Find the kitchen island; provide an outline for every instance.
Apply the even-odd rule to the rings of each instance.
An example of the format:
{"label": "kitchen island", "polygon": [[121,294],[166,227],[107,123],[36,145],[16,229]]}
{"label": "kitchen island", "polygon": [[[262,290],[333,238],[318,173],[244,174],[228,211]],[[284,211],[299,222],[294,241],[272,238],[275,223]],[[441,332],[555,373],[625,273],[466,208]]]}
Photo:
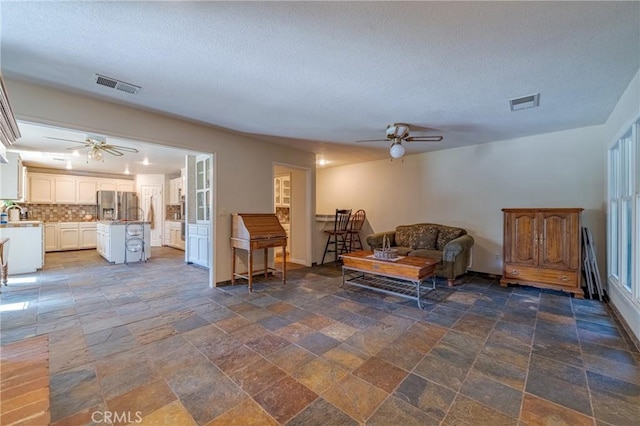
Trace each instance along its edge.
{"label": "kitchen island", "polygon": [[44,266],[43,226],[41,221],[9,221],[8,223],[0,225],[0,238],[9,238],[8,275],[31,273],[35,272]]}
{"label": "kitchen island", "polygon": [[98,253],[109,262],[116,264],[135,262],[146,261],[150,258],[150,222],[126,221],[98,221],[97,228],[96,248]]}

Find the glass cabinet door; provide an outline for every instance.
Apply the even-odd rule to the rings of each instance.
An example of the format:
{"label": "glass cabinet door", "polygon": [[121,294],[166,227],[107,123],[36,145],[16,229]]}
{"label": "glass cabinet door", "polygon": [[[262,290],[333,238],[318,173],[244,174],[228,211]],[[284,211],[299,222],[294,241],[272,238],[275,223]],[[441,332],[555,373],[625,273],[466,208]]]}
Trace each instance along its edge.
{"label": "glass cabinet door", "polygon": [[211,216],[209,204],[211,200],[211,159],[207,156],[205,159],[204,157],[196,159],[196,221],[209,221]]}

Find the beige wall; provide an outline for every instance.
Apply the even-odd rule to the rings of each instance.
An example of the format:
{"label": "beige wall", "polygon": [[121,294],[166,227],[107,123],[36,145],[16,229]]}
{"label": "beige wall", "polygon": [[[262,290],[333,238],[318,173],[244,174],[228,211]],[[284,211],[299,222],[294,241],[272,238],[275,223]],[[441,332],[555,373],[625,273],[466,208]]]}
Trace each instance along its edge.
{"label": "beige wall", "polygon": [[384,160],[317,170],[317,212],[332,212],[337,208],[366,209],[368,223],[375,232],[394,229],[396,225],[423,222],[433,222],[466,228],[475,240],[471,270],[501,274],[502,260],[503,221],[501,209],[508,207],[584,207],[583,224],[591,228],[600,260],[604,266],[604,172],[605,164],[603,153],[605,144],[602,133],[602,126],[597,126],[415,155],[406,156],[403,161]]}
{"label": "beige wall", "polygon": [[113,136],[216,154],[215,182],[217,182],[215,228],[217,232],[215,245],[215,282],[230,280],[230,252],[229,245],[231,212],[261,212],[273,210],[273,191],[272,186],[273,164],[277,162],[311,169],[313,175],[315,168],[315,154],[301,151],[240,136],[200,124],[126,106],[85,97],[46,87],[9,79],[5,81],[15,115],[18,119]]}

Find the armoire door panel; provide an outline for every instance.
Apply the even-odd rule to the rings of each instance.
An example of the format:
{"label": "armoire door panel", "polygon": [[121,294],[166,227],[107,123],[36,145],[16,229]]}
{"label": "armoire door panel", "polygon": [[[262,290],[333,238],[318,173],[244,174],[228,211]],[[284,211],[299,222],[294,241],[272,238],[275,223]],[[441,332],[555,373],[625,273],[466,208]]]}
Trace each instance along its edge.
{"label": "armoire door panel", "polygon": [[537,231],[535,220],[535,214],[527,213],[514,213],[512,217],[513,225],[511,229],[512,231],[510,246],[510,258],[506,261],[526,265],[535,265],[537,262],[537,245],[535,244]]}
{"label": "armoire door panel", "polygon": [[567,269],[571,268],[571,247],[572,243],[571,234],[572,224],[574,215],[566,213],[544,213],[540,213],[541,235],[539,266],[541,267],[559,269]]}

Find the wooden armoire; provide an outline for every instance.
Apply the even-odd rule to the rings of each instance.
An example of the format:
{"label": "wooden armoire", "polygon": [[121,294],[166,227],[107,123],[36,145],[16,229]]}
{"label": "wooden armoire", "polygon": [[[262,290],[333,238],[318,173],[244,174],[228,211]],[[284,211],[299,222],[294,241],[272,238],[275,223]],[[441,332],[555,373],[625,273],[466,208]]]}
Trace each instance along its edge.
{"label": "wooden armoire", "polygon": [[508,208],[502,210],[504,214],[503,275],[500,283],[502,287],[511,284],[520,284],[566,291],[581,299],[584,295],[581,286],[581,266],[580,219],[581,208]]}

